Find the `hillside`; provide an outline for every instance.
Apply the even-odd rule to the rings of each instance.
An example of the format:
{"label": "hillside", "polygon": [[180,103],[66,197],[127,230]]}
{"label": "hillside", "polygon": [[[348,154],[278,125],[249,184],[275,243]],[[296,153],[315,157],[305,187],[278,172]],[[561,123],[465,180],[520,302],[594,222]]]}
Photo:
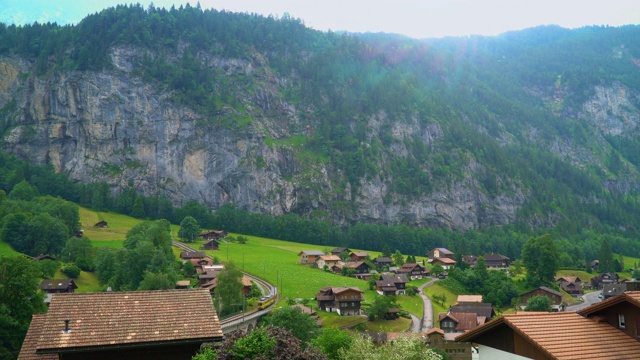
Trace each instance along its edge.
{"label": "hillside", "polygon": [[106,183],[114,193],[132,189],[147,196],[167,195],[176,205],[193,199],[216,209],[228,202],[250,212],[274,215],[293,213],[342,225],[361,223],[393,224],[466,230],[513,224],[519,232],[553,228],[564,236],[572,236],[584,228],[633,236],[640,220],[637,209],[639,152],[640,27],[566,29],[542,27],[490,37],[455,38],[419,41],[393,35],[323,33],[306,28],[300,20],[186,8],[168,10],[136,6],[115,7],[87,17],[77,26],[36,25],[21,27],[0,26],[0,127],[3,150],[38,164],[47,164],[83,183]]}

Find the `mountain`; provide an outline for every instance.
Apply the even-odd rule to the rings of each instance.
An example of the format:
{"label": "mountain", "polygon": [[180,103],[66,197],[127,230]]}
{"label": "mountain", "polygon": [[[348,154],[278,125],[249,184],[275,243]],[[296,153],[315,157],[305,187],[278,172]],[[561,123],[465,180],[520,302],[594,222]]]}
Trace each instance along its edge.
{"label": "mountain", "polygon": [[343,225],[359,223],[400,224],[468,230],[512,224],[522,229],[558,228],[567,235],[586,228],[633,233],[640,223],[637,209],[640,157],[640,91],[640,28],[636,26],[568,29],[546,26],[496,36],[419,40],[384,34],[333,34],[307,29],[299,19],[266,17],[189,7],[168,10],[136,5],[111,8],[85,18],[77,26],[31,25],[20,27],[0,26],[0,126],[2,150],[39,164],[47,164],[81,182],[106,182],[113,193],[132,188],[148,196],[168,195],[177,205],[193,199],[216,209],[227,202],[247,211],[276,215],[294,213]]}

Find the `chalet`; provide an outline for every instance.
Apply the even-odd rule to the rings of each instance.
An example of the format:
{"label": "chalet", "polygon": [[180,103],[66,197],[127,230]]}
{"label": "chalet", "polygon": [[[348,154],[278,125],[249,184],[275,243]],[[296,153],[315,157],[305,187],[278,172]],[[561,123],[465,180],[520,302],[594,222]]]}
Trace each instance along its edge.
{"label": "chalet", "polygon": [[323,269],[326,264],[327,268],[331,268],[339,262],[341,261],[340,257],[335,255],[321,255],[316,262],[318,268]]}
{"label": "chalet", "polygon": [[483,319],[478,320],[483,323],[493,318],[496,314],[493,308],[491,303],[485,303],[483,302],[479,303],[463,303],[449,307],[449,313],[474,313],[478,317]]}
{"label": "chalet", "polygon": [[559,284],[560,284],[564,282],[573,283],[577,283],[582,284],[582,280],[577,276],[557,276],[559,277],[555,277],[555,281]]}
{"label": "chalet", "polygon": [[42,291],[46,293],[46,297],[43,301],[47,304],[49,304],[52,298],[52,294],[61,293],[73,293],[77,287],[73,279],[46,279],[41,282],[39,287]]}
{"label": "chalet", "polygon": [[201,287],[210,282],[211,280],[216,279],[219,272],[215,271],[208,271],[201,273],[198,275],[199,283]]}
{"label": "chalet", "polygon": [[602,292],[603,300],[609,299],[609,298],[623,294],[627,289],[627,284],[625,283],[621,283],[619,284],[603,284],[602,288]]}
{"label": "chalet", "polygon": [[361,311],[361,302],[365,300],[361,290],[357,287],[332,287],[328,286],[321,289],[315,297],[318,303],[318,308],[321,310],[331,312],[336,311],[340,316],[353,315],[360,315]]}
{"label": "chalet", "polygon": [[442,258],[446,258],[453,259],[454,257],[454,253],[445,248],[435,248],[433,249],[427,253],[427,257],[430,259]]}
{"label": "chalet", "polygon": [[510,259],[507,257],[498,253],[490,253],[483,255],[488,270],[507,270],[510,265]]}
{"label": "chalet", "polygon": [[409,281],[405,274],[387,274],[382,274],[380,279],[376,281],[376,291],[381,295],[387,296],[388,295],[394,295],[405,294],[406,289],[406,285]]}
{"label": "chalet", "polygon": [[614,272],[609,272],[611,273],[602,273],[597,276],[593,277],[591,280],[592,285],[594,289],[602,289],[602,285],[604,284],[608,284],[619,283],[619,278],[618,274]]}
{"label": "chalet", "polygon": [[429,347],[438,349],[447,354],[447,359],[456,360],[472,360],[472,348],[471,343],[459,343],[454,341],[456,333],[446,333],[440,328],[435,327],[430,329],[426,333],[426,342]]}
{"label": "chalet", "polygon": [[462,261],[468,264],[471,268],[475,267],[475,266],[477,262],[478,256],[472,255],[463,255],[462,257]]}
{"label": "chalet", "polygon": [[415,263],[406,263],[396,270],[396,273],[400,274],[404,274],[412,280],[418,279],[422,279],[422,277],[428,274],[429,270],[419,264]]}
{"label": "chalet", "polygon": [[99,221],[98,223],[94,224],[94,227],[102,228],[106,228],[108,227],[108,223],[105,221]]}
{"label": "chalet", "polygon": [[[47,314],[34,315],[21,350],[18,359],[117,359],[121,360],[138,359],[146,360],[157,359],[191,359],[204,343],[218,342],[223,340],[223,333],[209,294],[203,290],[166,290],[158,291],[107,292],[79,294],[54,294]],[[163,316],[158,316],[158,308]]]}
{"label": "chalet", "polygon": [[205,270],[207,267],[212,265],[212,261],[211,259],[207,257],[208,258],[197,258],[189,259],[189,261],[193,264],[197,274],[201,274],[202,273],[207,271]]}
{"label": "chalet", "polygon": [[211,297],[214,297],[215,295],[215,288],[216,288],[218,284],[218,279],[216,278],[214,278],[208,281],[203,284],[201,282],[200,288],[208,291]]}
{"label": "chalet", "polygon": [[561,282],[560,284],[560,288],[569,294],[573,296],[578,296],[582,294],[582,288],[581,283],[571,282]]}
{"label": "chalet", "polygon": [[180,257],[183,263],[184,263],[192,259],[197,259],[197,260],[206,258],[207,257],[206,253],[195,251],[190,252],[184,251],[180,253]]}
{"label": "chalet", "polygon": [[348,248],[344,247],[337,247],[331,250],[331,254],[339,257],[342,253],[345,253],[350,254],[351,252],[352,251]]}
{"label": "chalet", "polygon": [[463,333],[473,329],[487,321],[487,319],[483,317],[479,317],[474,313],[454,313],[450,311],[447,313],[440,313],[439,318],[440,328],[446,333]]}
{"label": "chalet", "polygon": [[562,302],[562,293],[552,289],[544,286],[540,286],[540,287],[520,295],[523,304],[527,304],[530,299],[535,296],[544,296],[550,299],[553,305],[560,305]]}
{"label": "chalet", "polygon": [[250,296],[253,285],[252,281],[248,278],[249,277],[244,276],[241,278],[242,286],[243,284],[242,292],[245,297],[249,297]]}
{"label": "chalet", "polygon": [[359,262],[337,263],[330,269],[335,273],[339,274],[343,273],[343,268],[349,269],[353,269],[353,276],[357,278],[366,280],[370,277],[370,273],[371,267],[366,263],[361,261]]}
{"label": "chalet", "polygon": [[465,303],[482,303],[483,301],[483,296],[481,295],[458,295],[456,303],[456,305],[459,305]]}
{"label": "chalet", "polygon": [[214,239],[211,239],[207,241],[200,246],[200,250],[219,250],[219,244],[218,240]]}
{"label": "chalet", "polygon": [[[478,360],[509,359],[537,359],[542,360],[561,359],[596,359],[603,360],[626,359],[640,359],[640,342],[616,328],[618,324],[612,326],[598,317],[581,316],[573,312],[559,312],[555,313],[539,312],[519,312],[515,314],[504,315],[456,337],[456,341],[477,344],[478,354]],[[586,311],[606,302],[606,301],[582,310]],[[617,298],[613,298],[607,301],[612,301]]]}
{"label": "chalet", "polygon": [[456,262],[454,259],[448,258],[438,257],[440,258],[435,258],[428,261],[433,265],[438,264],[439,264],[446,270],[448,270],[455,266]]}
{"label": "chalet", "polygon": [[222,230],[214,230],[212,231],[206,232],[199,234],[199,238],[200,237],[206,240],[219,240],[225,238],[228,234],[228,233]]}
{"label": "chalet", "polygon": [[[627,335],[635,341],[640,340],[640,291],[629,291],[607,299],[576,312],[579,314],[597,321],[598,320]],[[609,348],[620,348],[617,346],[613,346]],[[600,339],[604,337],[599,335]],[[640,358],[639,354],[636,359]]]}
{"label": "chalet", "polygon": [[362,261],[366,260],[369,256],[370,255],[366,252],[353,252],[349,254],[349,256],[352,260],[353,261]]}
{"label": "chalet", "polygon": [[393,266],[393,261],[391,258],[387,257],[378,257],[373,260],[374,265],[379,269],[383,269],[388,266]]}
{"label": "chalet", "polygon": [[325,255],[322,251],[316,250],[305,250],[298,253],[299,259],[299,263],[302,264],[315,264],[320,256]]}

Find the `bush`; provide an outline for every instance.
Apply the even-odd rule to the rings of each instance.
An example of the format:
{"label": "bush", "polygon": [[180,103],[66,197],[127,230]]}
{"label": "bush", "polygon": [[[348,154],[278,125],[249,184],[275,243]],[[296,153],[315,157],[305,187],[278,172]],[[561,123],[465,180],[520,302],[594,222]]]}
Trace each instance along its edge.
{"label": "bush", "polygon": [[35,267],[41,272],[43,278],[51,279],[54,277],[56,272],[60,267],[60,263],[57,261],[47,259],[43,260],[37,261],[34,263]]}
{"label": "bush", "polygon": [[78,266],[74,265],[69,265],[61,269],[62,273],[71,278],[74,279],[78,278],[81,272],[81,270]]}

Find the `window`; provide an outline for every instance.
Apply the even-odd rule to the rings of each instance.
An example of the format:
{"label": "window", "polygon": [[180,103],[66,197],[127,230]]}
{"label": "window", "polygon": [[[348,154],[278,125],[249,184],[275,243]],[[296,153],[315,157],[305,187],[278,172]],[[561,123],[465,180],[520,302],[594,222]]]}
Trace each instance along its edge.
{"label": "window", "polygon": [[625,329],[625,318],[624,314],[619,314],[618,316],[619,328],[624,329]]}

